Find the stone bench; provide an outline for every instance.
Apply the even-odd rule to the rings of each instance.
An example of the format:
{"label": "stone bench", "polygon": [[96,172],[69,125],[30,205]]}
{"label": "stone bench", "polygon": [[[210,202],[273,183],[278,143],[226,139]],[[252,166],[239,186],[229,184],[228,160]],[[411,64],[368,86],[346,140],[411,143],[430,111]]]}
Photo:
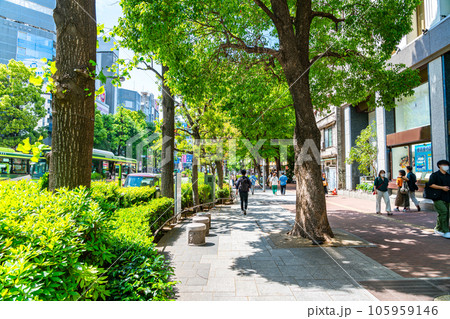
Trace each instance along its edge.
{"label": "stone bench", "polygon": [[203,245],[207,242],[205,242],[206,230],[206,225],[203,223],[191,223],[187,225],[188,241],[188,245]]}
{"label": "stone bench", "polygon": [[197,213],[196,216],[197,217],[207,217],[209,220],[209,224],[208,226],[210,230],[211,226],[211,213],[207,212],[199,212],[201,213]]}
{"label": "stone bench", "polygon": [[201,223],[205,224],[206,228],[206,235],[209,235],[209,218],[205,216],[197,216],[193,217],[193,223]]}

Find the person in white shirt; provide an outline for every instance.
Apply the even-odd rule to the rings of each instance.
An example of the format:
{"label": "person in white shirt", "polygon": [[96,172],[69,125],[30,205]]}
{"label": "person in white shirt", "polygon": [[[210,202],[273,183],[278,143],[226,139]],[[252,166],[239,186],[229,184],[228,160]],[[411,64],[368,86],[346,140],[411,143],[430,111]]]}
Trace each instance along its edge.
{"label": "person in white shirt", "polygon": [[279,182],[279,180],[276,174],[277,173],[273,173],[273,174],[270,180],[272,186],[272,190],[274,195],[277,195],[277,191]]}

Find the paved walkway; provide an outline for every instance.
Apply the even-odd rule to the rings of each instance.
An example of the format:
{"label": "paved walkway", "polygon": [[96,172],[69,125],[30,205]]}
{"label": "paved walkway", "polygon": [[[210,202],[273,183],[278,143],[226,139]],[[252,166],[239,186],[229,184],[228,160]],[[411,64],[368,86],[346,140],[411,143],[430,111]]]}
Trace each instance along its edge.
{"label": "paved walkway", "polygon": [[212,228],[208,237],[206,246],[194,247],[187,245],[186,222],[177,226],[160,240],[158,247],[167,255],[175,269],[175,278],[178,282],[176,300],[300,300],[329,301],[376,300],[376,298],[358,283],[374,280],[398,280],[402,277],[354,248],[345,247],[331,248],[316,247],[308,248],[276,249],[268,238],[270,232],[290,229],[294,220],[292,213],[281,206],[293,205],[295,198],[293,192],[285,196],[274,196],[259,192],[249,198],[250,205],[247,216],[241,215],[238,204],[212,210]]}

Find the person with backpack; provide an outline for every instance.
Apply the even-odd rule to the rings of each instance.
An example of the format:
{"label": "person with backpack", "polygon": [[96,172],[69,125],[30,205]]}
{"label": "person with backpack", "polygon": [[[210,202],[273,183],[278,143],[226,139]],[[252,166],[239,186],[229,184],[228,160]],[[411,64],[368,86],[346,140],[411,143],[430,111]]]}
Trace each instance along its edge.
{"label": "person with backpack", "polygon": [[237,180],[236,185],[236,196],[239,192],[241,204],[241,211],[242,211],[244,215],[246,215],[246,211],[248,207],[248,194],[250,189],[252,185],[252,183],[248,177],[246,175],[246,171],[244,168],[241,172],[242,176]]}
{"label": "person with backpack", "polygon": [[391,210],[390,197],[389,199],[388,187],[389,181],[387,177],[386,179],[386,173],[384,170],[380,170],[379,173],[378,177],[375,179],[374,184],[374,193],[376,196],[376,214],[381,214],[381,200],[383,197],[386,207],[386,211],[387,215],[392,215]]}
{"label": "person with backpack", "polygon": [[252,184],[251,189],[252,195],[254,195],[255,186],[256,184],[257,178],[254,174],[253,172],[252,174],[249,178]]}
{"label": "person with backpack", "polygon": [[418,186],[416,185],[417,181],[416,175],[411,171],[413,170],[412,166],[407,166],[406,169],[407,170],[407,174],[405,180],[407,181],[409,189],[409,196],[417,208],[418,211],[421,211],[421,209],[418,201],[415,195],[415,191],[418,190]]}
{"label": "person with backpack", "polygon": [[434,229],[434,233],[450,240],[449,220],[450,198],[450,176],[448,172],[450,166],[450,162],[446,160],[440,160],[437,164],[439,171],[432,173],[426,186],[425,191],[425,197],[434,201],[434,207],[438,214],[437,219],[436,226]]}

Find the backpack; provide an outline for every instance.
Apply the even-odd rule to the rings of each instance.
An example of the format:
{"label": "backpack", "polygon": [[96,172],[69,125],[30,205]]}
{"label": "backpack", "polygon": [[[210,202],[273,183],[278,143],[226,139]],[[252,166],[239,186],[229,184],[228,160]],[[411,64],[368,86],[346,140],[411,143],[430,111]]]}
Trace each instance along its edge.
{"label": "backpack", "polygon": [[248,177],[244,176],[240,178],[239,189],[239,191],[248,192],[252,184]]}

